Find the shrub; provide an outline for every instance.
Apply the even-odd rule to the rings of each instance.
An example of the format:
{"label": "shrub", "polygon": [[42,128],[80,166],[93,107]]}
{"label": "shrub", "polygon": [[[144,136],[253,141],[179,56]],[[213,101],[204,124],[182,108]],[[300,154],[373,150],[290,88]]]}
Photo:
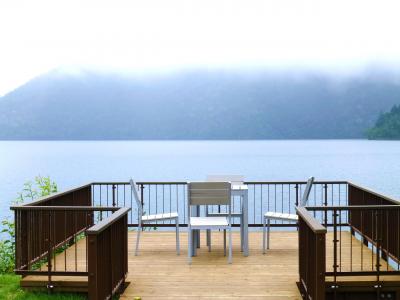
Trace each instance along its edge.
{"label": "shrub", "polygon": [[[2,240],[0,240],[0,272],[1,274],[13,272],[15,264],[15,228],[14,221],[7,218],[1,222],[2,227],[1,232],[2,236]],[[23,187],[22,192],[19,193],[17,199],[12,204],[20,204],[27,201],[32,201],[40,197],[48,196],[52,193],[57,192],[57,184],[48,177],[36,176],[33,182],[26,182]]]}

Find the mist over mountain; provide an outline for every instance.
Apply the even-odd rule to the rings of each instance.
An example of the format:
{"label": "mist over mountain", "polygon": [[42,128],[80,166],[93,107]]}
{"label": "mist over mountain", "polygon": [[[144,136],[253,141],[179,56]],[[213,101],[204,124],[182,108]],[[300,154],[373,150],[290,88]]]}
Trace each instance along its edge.
{"label": "mist over mountain", "polygon": [[363,76],[349,77],[341,80],[316,72],[293,73],[285,72],[250,71],[196,70],[143,75],[93,71],[65,72],[56,70],[38,77],[0,98],[0,139],[13,140],[21,139],[72,140],[127,139],[301,139],[324,138],[363,138],[368,128],[372,127],[380,114],[400,102],[400,84],[392,73],[367,73]]}

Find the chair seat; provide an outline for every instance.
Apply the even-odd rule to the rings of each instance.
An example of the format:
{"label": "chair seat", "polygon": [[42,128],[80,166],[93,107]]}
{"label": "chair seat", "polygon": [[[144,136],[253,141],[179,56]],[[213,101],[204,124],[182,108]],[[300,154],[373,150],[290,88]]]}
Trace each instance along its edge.
{"label": "chair seat", "polygon": [[178,214],[177,212],[173,212],[171,213],[164,213],[160,214],[148,215],[142,216],[142,221],[148,221],[165,220],[178,218]]}
{"label": "chair seat", "polygon": [[292,214],[275,212],[268,212],[264,214],[264,217],[267,219],[286,220],[289,221],[298,221],[298,217],[296,214]]}
{"label": "chair seat", "polygon": [[191,217],[190,220],[190,224],[192,228],[218,228],[227,227],[229,226],[228,219],[225,217]]}

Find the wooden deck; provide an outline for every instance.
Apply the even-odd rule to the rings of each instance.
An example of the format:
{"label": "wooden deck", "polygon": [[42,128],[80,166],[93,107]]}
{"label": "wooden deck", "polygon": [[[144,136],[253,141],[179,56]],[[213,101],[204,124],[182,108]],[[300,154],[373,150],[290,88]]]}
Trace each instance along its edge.
{"label": "wooden deck", "polygon": [[[263,256],[261,248],[263,235],[259,232],[250,232],[250,257],[243,257],[239,247],[239,235],[236,231],[233,235],[233,265],[227,265],[227,258],[223,256],[223,234],[215,231],[212,236],[213,246],[212,252],[208,252],[205,242],[205,235],[202,236],[202,245],[193,261],[192,265],[187,265],[187,235],[183,229],[181,235],[181,255],[177,256],[175,250],[175,232],[146,231],[142,236],[140,256],[134,256],[135,232],[129,232],[129,273],[127,279],[130,283],[120,299],[132,299],[137,296],[143,299],[255,299],[302,299],[295,283],[298,279],[298,239],[296,231],[286,232],[271,232],[271,249]],[[342,250],[341,254],[342,270],[350,269],[350,261],[354,270],[361,269],[361,255],[363,255],[363,268],[369,269],[374,262],[371,250],[364,246],[347,232],[342,232],[341,236]],[[86,270],[86,241],[83,239],[65,252],[58,255],[55,262],[56,269],[63,270],[67,261],[67,270]],[[78,281],[80,285],[79,291],[84,291],[87,286],[87,278],[83,277],[77,278],[54,277],[56,289],[71,290],[73,283]],[[28,276],[21,280],[21,285],[25,287],[37,287],[44,285],[46,278],[33,276]],[[327,248],[327,271],[332,269],[332,255],[331,247]],[[400,281],[400,276],[390,276],[382,279],[392,281],[396,280]],[[327,246],[331,243],[333,236],[328,232],[327,237]],[[382,269],[386,269],[388,265],[382,260]],[[78,258],[76,266],[74,261],[75,254]]]}
{"label": "wooden deck", "polygon": [[[261,249],[261,233],[250,233],[250,257],[243,257],[240,251],[238,232],[234,234],[233,264],[227,264],[227,257],[223,257],[223,233],[213,232],[212,240],[213,244],[212,252],[208,252],[207,247],[203,246],[199,250],[191,265],[187,265],[187,236],[182,234],[182,252],[180,256],[174,254],[174,244],[175,238],[173,233],[145,233],[142,242],[142,250],[139,257],[131,255],[129,261],[130,265],[134,266],[137,272],[133,271],[129,274],[130,284],[121,299],[130,299],[134,296],[140,296],[144,299],[153,299],[168,298],[181,299],[190,298],[197,299],[201,298],[206,299],[212,298],[229,299],[241,298],[245,299],[301,299],[295,283],[298,277],[297,270],[297,236],[296,232],[285,234],[273,234],[272,243],[276,246],[267,255],[263,255]],[[205,236],[203,235],[201,244],[205,245]]]}

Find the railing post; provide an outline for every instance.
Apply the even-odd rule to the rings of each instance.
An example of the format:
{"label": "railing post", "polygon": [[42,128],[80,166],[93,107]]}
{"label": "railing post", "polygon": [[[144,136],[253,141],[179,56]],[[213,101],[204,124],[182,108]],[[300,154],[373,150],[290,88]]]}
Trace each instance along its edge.
{"label": "railing post", "polygon": [[114,183],[112,186],[112,206],[114,207],[116,206],[115,197],[115,191],[116,187]]}
{"label": "railing post", "polygon": [[[326,184],[324,184],[324,206],[328,206],[328,185]],[[324,216],[324,226],[327,227],[328,220],[327,216],[327,212],[325,209]]]}
{"label": "railing post", "polygon": [[49,293],[51,293],[53,287],[51,283],[52,276],[51,278],[52,264],[51,260],[52,258],[52,246],[51,235],[52,229],[51,231],[52,219],[52,212],[50,211],[49,210],[48,217],[49,224],[48,222],[48,239],[47,237],[48,245],[47,263],[48,271],[48,281],[47,288]]}
{"label": "railing post", "polygon": [[298,206],[299,204],[299,192],[298,194],[299,189],[299,185],[297,184],[295,184],[296,195],[295,206]]}
{"label": "railing post", "polygon": [[106,219],[90,228],[86,231],[88,240],[88,292],[89,300],[112,299],[113,295],[124,288],[126,275],[128,270],[128,231],[127,227],[128,223],[128,213],[131,208],[121,208]]}
{"label": "railing post", "polygon": [[15,242],[14,255],[15,259],[14,260],[14,270],[17,270],[19,266],[19,261],[20,257],[19,248],[20,243],[19,240],[20,237],[19,232],[19,220],[17,217],[18,212],[16,209],[14,212],[14,237],[15,239],[14,244]]}
{"label": "railing post", "polygon": [[382,231],[382,224],[383,226],[382,217],[383,213],[380,211],[376,210],[375,214],[376,218],[376,223],[375,221],[376,227],[376,267],[377,275],[376,279],[378,288],[379,288],[380,274],[380,259],[381,251]]}
{"label": "railing post", "polygon": [[142,208],[144,204],[144,185],[142,184],[140,184],[140,188],[141,202]]}
{"label": "railing post", "polygon": [[315,298],[312,299],[324,300],[325,299],[326,291],[325,285],[326,257],[326,233],[317,233],[316,236],[316,258],[315,258],[317,262],[316,269],[316,285]]}
{"label": "railing post", "polygon": [[98,248],[97,241],[97,235],[88,235],[89,242],[88,243],[88,277],[89,275],[88,282],[88,294],[89,300],[94,300],[99,299],[98,277],[98,257],[97,252]]}
{"label": "railing post", "polygon": [[29,266],[30,261],[29,259],[28,250],[30,246],[28,242],[28,212],[26,211],[21,211],[20,214],[20,229],[18,233],[20,233],[20,239],[18,240],[20,243],[20,266],[25,265],[25,264]]}
{"label": "railing post", "polygon": [[337,234],[337,210],[333,210],[333,252],[333,259],[334,259],[333,264],[334,280],[335,290],[336,292],[337,274],[338,265],[337,262],[337,245],[338,241]]}
{"label": "railing post", "polygon": [[324,300],[326,291],[325,290],[326,254],[326,229],[304,208],[297,208],[297,213],[299,216],[299,273],[299,281],[298,285],[304,299],[320,300]]}
{"label": "railing post", "polygon": [[[144,204],[144,184],[140,184],[140,197],[142,209],[143,210]],[[140,230],[144,231],[145,229],[142,225],[142,229]],[[151,190],[150,187],[149,185],[149,190]],[[151,200],[152,199],[149,199],[149,203]],[[143,212],[142,210],[142,215],[143,213]],[[157,198],[156,201],[157,203]],[[138,221],[139,223],[139,218]]]}

